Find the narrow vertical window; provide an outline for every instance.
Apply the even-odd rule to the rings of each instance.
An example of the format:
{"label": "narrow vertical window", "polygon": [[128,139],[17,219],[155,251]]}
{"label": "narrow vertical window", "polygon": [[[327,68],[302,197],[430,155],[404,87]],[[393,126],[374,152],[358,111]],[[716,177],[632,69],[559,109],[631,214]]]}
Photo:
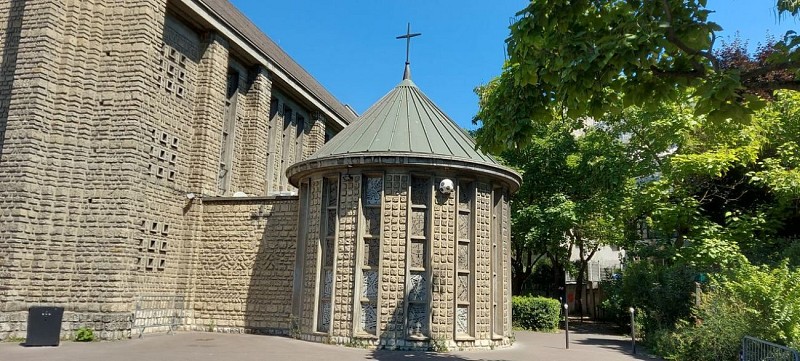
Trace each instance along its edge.
{"label": "narrow vertical window", "polygon": [[303,151],[304,149],[303,142],[305,139],[305,124],[306,126],[305,118],[299,114],[297,114],[296,119],[296,132],[295,141],[295,162],[301,161],[303,158]]}
{"label": "narrow vertical window", "polygon": [[336,178],[325,179],[323,187],[324,197],[322,208],[323,216],[321,228],[320,247],[320,251],[321,257],[319,271],[319,294],[317,314],[317,331],[326,333],[330,332],[332,316],[332,304],[334,281],[335,247],[336,226],[338,217],[337,213],[338,205],[338,183]]}
{"label": "narrow vertical window", "polygon": [[279,164],[279,159],[276,158],[277,148],[277,136],[276,134],[278,127],[279,100],[273,96],[270,105],[270,120],[268,136],[269,137],[268,144],[267,171],[267,194],[275,190],[278,182],[276,179],[276,174],[280,172],[276,169],[276,164]]}
{"label": "narrow vertical window", "polygon": [[235,136],[237,99],[239,83],[239,73],[231,68],[228,73],[223,126],[221,137],[221,144],[218,179],[218,189],[221,194],[227,193],[229,188],[233,154],[234,138]]}
{"label": "narrow vertical window", "polygon": [[295,120],[292,108],[285,104],[283,105],[283,123],[281,168],[280,169],[281,185],[280,183],[281,190],[288,190],[288,180],[285,174],[287,167],[294,163],[294,153],[293,149],[295,144],[293,139],[294,133],[292,129]]}
{"label": "narrow vertical window", "polygon": [[474,240],[473,208],[475,191],[472,182],[459,182],[458,193],[457,239],[456,282],[456,335],[472,335],[472,312],[473,272],[472,273]]}
{"label": "narrow vertical window", "polygon": [[502,230],[503,208],[503,193],[501,188],[496,188],[493,192],[491,235],[491,273],[492,281],[491,285],[492,309],[492,329],[493,335],[502,336],[504,332],[503,291],[504,291],[503,274],[503,234]]}
{"label": "narrow vertical window", "polygon": [[362,244],[361,285],[360,299],[361,311],[360,319],[362,332],[376,335],[377,327],[378,303],[378,282],[380,275],[379,270],[380,248],[382,197],[383,177],[368,177],[364,178],[362,206],[364,221],[364,228]]}
{"label": "narrow vertical window", "polygon": [[428,224],[431,198],[431,186],[429,177],[412,177],[410,195],[411,207],[409,234],[409,248],[407,262],[409,282],[409,289],[407,293],[408,315],[407,324],[409,336],[424,337],[429,334],[430,287],[429,246],[429,228]]}

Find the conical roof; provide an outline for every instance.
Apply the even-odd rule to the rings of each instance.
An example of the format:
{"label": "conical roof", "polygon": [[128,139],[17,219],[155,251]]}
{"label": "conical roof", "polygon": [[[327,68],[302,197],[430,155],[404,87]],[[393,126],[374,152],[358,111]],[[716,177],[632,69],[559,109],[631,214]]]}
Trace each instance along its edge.
{"label": "conical roof", "polygon": [[518,174],[499,164],[496,160],[476,149],[474,140],[461,128],[443,112],[407,77],[357,119],[307,159],[290,167],[287,171],[290,179],[298,172],[320,162],[328,160],[370,156],[379,156],[424,158],[435,160],[436,165],[444,165],[455,162],[480,172],[482,170],[501,175],[518,186],[520,178]]}

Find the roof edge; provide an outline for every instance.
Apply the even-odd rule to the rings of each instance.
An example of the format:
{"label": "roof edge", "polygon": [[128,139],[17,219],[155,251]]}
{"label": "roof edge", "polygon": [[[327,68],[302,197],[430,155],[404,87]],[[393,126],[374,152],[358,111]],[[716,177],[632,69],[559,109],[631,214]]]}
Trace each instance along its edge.
{"label": "roof edge", "polygon": [[[341,126],[345,127],[353,122],[358,117],[347,111],[344,104],[334,96],[323,86],[317,83],[322,90],[337,103],[332,104],[316,94],[312,88],[294,75],[285,65],[281,64],[259,47],[256,43],[257,39],[252,39],[245,34],[203,0],[177,0],[202,17],[224,35],[246,51],[268,69],[291,85],[295,85],[303,96],[307,97],[325,113],[336,116],[331,118]],[[277,48],[302,72],[314,81],[317,80],[276,44]],[[236,7],[229,3],[230,6],[241,14],[245,20],[251,23],[267,41],[272,41],[261,29],[254,25],[250,19],[239,11]],[[232,34],[224,34],[228,31]]]}
{"label": "roof edge", "polygon": [[518,190],[522,181],[522,176],[512,169],[505,166],[478,162],[467,158],[455,157],[445,157],[433,154],[413,153],[381,152],[370,152],[368,153],[355,153],[323,157],[299,162],[292,165],[286,170],[286,174],[291,184],[297,187],[299,179],[316,172],[330,170],[353,167],[366,167],[378,165],[383,166],[406,166],[417,167],[421,166],[438,167],[459,170],[466,170],[471,172],[480,173],[503,180],[507,183],[512,193]]}

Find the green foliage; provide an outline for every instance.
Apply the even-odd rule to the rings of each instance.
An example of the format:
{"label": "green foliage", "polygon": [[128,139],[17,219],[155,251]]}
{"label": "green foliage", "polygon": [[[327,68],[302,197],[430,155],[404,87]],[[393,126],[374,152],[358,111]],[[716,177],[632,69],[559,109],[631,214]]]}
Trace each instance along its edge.
{"label": "green foliage", "polygon": [[678,321],[674,329],[663,328],[652,333],[648,342],[653,346],[653,350],[669,359],[680,360],[736,360],[742,337],[747,335],[796,348],[800,345],[800,270],[791,268],[785,263],[775,268],[762,266],[758,267],[747,264],[720,274],[714,281],[711,290],[701,297],[700,305],[693,312],[693,317]]}
{"label": "green foliage", "polygon": [[713,294],[705,298],[697,316],[697,321],[681,320],[677,323],[675,330],[660,329],[654,333],[649,341],[656,353],[662,355],[669,360],[695,360],[699,361],[738,360],[737,356],[741,346],[741,339],[748,334],[748,325],[749,319],[742,304],[726,299],[721,295]]}
{"label": "green foliage", "polygon": [[84,326],[85,327],[80,327],[76,332],[75,337],[75,341],[80,342],[90,342],[94,340],[95,338],[94,333],[92,329]]}
{"label": "green foliage", "polygon": [[554,299],[542,297],[518,296],[512,297],[512,318],[514,327],[530,330],[539,331],[551,331],[557,329],[559,320],[560,310],[560,305],[558,301]]}
{"label": "green foliage", "polygon": [[685,319],[690,315],[693,299],[692,294],[695,290],[694,281],[698,274],[692,269],[683,265],[666,266],[644,261],[628,263],[620,279],[605,282],[604,287],[607,297],[603,304],[604,310],[607,316],[622,326],[629,324],[629,307],[635,307],[641,318],[641,322],[644,327],[645,335],[649,331],[672,326],[680,319]]}
{"label": "green foliage", "polygon": [[[752,59],[736,51],[716,51],[715,34],[723,29],[709,19],[705,0],[579,1],[534,0],[518,14],[518,18],[510,27],[510,35],[507,41],[509,58],[500,77],[475,90],[481,97],[480,110],[474,121],[482,122],[486,130],[477,136],[482,149],[496,152],[528,144],[536,135],[536,123],[548,123],[552,118],[565,119],[602,118],[620,114],[632,106],[651,112],[663,105],[688,100],[685,104],[691,113],[708,117],[711,123],[726,127],[732,122],[747,123],[754,111],[759,110],[775,89],[800,89],[795,73],[800,69],[800,38],[792,31],[762,50]],[[796,14],[797,8],[779,0],[777,10],[782,13]]]}

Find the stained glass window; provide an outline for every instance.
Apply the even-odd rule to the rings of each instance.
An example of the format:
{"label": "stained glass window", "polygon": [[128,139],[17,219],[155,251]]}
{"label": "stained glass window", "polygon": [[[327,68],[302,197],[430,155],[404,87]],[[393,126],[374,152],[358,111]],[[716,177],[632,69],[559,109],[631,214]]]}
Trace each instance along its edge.
{"label": "stained glass window", "polygon": [[363,303],[361,310],[362,311],[361,318],[361,326],[364,331],[372,334],[376,333],[377,319],[377,308],[375,304],[369,303]]}
{"label": "stained glass window", "polygon": [[468,306],[458,306],[456,314],[456,332],[460,334],[469,334],[469,310]]}
{"label": "stained glass window", "polygon": [[430,193],[430,186],[428,178],[420,177],[413,177],[411,187],[411,197],[412,205],[426,205],[429,203]]}
{"label": "stained glass window", "polygon": [[427,217],[426,218],[427,210],[425,209],[415,209],[412,211],[411,222],[411,235],[416,236],[425,237],[426,233]]}
{"label": "stained glass window", "polygon": [[364,211],[365,225],[365,230],[369,236],[380,237],[381,219],[381,209],[372,207],[365,207]]}
{"label": "stained glass window", "polygon": [[427,300],[428,288],[428,283],[426,279],[425,274],[421,272],[412,272],[410,278],[410,284],[409,301],[423,301]]}
{"label": "stained glass window", "polygon": [[372,334],[376,334],[378,326],[378,301],[380,275],[379,270],[379,264],[381,255],[380,247],[382,224],[382,211],[383,177],[364,176],[362,187],[362,212],[363,226],[362,254],[360,296],[361,300],[360,305],[361,309],[360,318],[361,332]]}
{"label": "stained glass window", "polygon": [[425,268],[426,264],[425,260],[426,256],[425,247],[426,245],[424,240],[412,240],[411,244],[410,263],[411,268]]}
{"label": "stained glass window", "polygon": [[408,307],[408,319],[409,335],[416,336],[425,336],[428,332],[428,308],[426,304],[418,303],[411,303]]}
{"label": "stained glass window", "polygon": [[371,301],[377,300],[378,288],[378,275],[377,271],[369,270],[367,271],[363,271],[362,284],[362,297],[369,299]]}
{"label": "stained glass window", "polygon": [[381,194],[383,186],[383,179],[380,177],[368,177],[366,180],[365,192],[364,203],[368,205],[381,205]]}
{"label": "stained glass window", "polygon": [[408,250],[407,264],[409,275],[407,286],[407,305],[407,334],[412,337],[427,337],[429,328],[429,321],[430,297],[429,293],[430,283],[430,271],[427,267],[427,262],[429,242],[429,230],[431,194],[431,177],[412,176],[410,187],[410,205],[411,211],[408,229],[411,240]]}

